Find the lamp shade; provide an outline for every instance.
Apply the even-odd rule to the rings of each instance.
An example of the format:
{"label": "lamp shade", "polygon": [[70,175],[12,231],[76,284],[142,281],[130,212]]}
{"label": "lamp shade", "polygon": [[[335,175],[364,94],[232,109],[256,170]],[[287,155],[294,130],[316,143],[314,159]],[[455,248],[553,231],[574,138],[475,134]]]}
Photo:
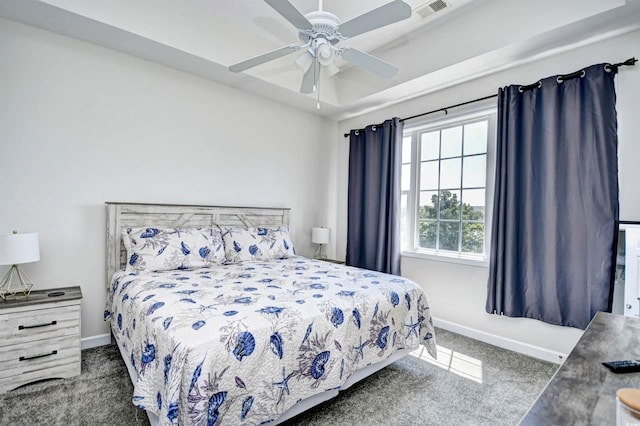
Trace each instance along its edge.
{"label": "lamp shade", "polygon": [[38,233],[26,233],[22,234],[14,233],[15,234],[0,235],[0,265],[13,265],[34,262],[40,260]]}
{"label": "lamp shade", "polygon": [[330,239],[330,228],[314,227],[312,230],[312,243],[319,244],[328,244]]}

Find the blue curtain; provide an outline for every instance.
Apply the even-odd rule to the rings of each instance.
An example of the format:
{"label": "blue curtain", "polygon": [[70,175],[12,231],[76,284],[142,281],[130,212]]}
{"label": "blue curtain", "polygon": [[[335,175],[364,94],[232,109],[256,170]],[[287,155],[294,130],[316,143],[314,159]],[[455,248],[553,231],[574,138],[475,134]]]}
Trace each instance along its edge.
{"label": "blue curtain", "polygon": [[499,89],[495,191],[486,312],[516,317],[528,317],[559,325],[585,328],[597,311],[610,310],[610,290],[614,261],[618,214],[617,133],[614,80],[617,68],[598,64],[566,76],[556,76],[543,79],[533,89],[515,85]]}
{"label": "blue curtain", "polygon": [[400,275],[400,197],[401,149],[403,125],[399,118],[394,118],[384,122],[382,126],[369,126],[362,130],[351,130],[350,135],[348,201],[348,218],[346,264],[377,271]]}

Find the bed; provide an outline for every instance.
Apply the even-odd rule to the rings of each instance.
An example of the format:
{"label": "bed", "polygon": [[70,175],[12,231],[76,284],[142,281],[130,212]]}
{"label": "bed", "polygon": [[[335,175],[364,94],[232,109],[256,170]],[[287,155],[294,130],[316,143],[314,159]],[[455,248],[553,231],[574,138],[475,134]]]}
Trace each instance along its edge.
{"label": "bed", "polygon": [[435,334],[426,297],[418,285],[404,278],[297,256],[289,232],[289,210],[280,208],[239,208],[233,207],[107,203],[107,275],[108,297],[105,315],[134,385],[133,404],[146,411],[152,425],[277,424],[337,395],[342,390],[421,346],[436,356]]}

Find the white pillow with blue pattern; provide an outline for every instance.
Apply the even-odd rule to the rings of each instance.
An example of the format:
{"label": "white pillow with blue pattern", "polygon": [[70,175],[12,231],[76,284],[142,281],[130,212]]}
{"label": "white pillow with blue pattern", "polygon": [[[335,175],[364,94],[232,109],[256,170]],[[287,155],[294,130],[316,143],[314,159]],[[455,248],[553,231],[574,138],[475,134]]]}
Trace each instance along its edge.
{"label": "white pillow with blue pattern", "polygon": [[234,228],[222,227],[222,237],[224,242],[226,263],[235,263],[243,261],[261,261],[287,258],[296,256],[288,227],[283,226],[272,228],[261,227],[253,228]]}
{"label": "white pillow with blue pattern", "polygon": [[221,232],[219,228],[205,228],[165,229],[148,227],[150,228],[125,228],[122,232],[122,237],[127,253],[127,261],[126,272],[160,271],[194,269],[222,264],[225,257]]}

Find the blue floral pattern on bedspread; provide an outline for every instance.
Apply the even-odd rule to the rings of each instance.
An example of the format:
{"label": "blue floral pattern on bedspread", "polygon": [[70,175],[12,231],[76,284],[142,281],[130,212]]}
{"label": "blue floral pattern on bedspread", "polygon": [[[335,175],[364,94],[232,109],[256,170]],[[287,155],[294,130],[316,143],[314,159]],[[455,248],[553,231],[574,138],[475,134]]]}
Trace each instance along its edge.
{"label": "blue floral pattern on bedspread", "polygon": [[110,288],[105,316],[111,323],[114,335],[128,355],[139,377],[134,386],[133,402],[139,407],[157,414],[161,424],[200,425],[230,424],[249,425],[265,423],[275,419],[298,402],[312,395],[341,387],[352,373],[368,365],[384,360],[399,349],[425,347],[434,357],[436,350],[434,331],[426,297],[419,285],[400,277],[299,257],[264,262],[244,262],[189,271],[152,272],[136,275],[122,271],[115,274]]}

